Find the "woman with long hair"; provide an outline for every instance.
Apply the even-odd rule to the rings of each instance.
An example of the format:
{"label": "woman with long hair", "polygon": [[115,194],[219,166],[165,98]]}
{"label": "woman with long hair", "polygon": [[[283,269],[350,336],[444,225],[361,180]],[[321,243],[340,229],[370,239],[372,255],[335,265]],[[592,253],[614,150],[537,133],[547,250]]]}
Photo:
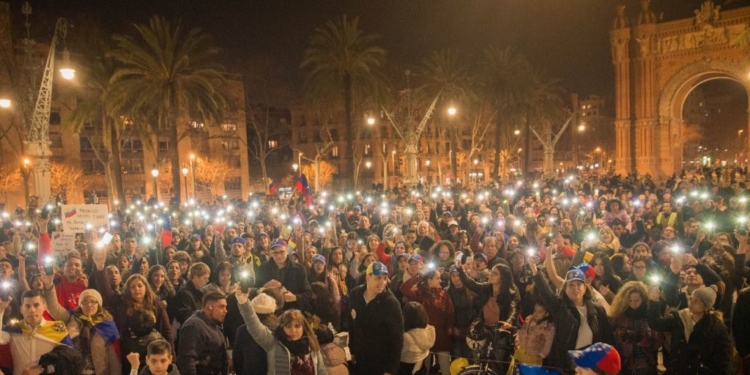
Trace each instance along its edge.
{"label": "woman with long hair", "polygon": [[240,311],[248,330],[253,338],[267,353],[268,373],[284,375],[310,375],[327,374],[324,362],[317,339],[311,327],[300,310],[293,309],[285,311],[279,319],[279,325],[274,331],[261,323],[252,305],[248,299],[248,292],[243,293],[241,288],[237,287],[235,291]]}
{"label": "woman with long hair", "polygon": [[233,268],[232,264],[226,261],[222,261],[217,264],[210,274],[210,278],[209,283],[203,288],[204,295],[211,291],[218,291],[226,295],[231,294],[235,280],[235,276],[233,273]]}
{"label": "woman with long hair", "polygon": [[466,343],[466,337],[469,327],[478,314],[478,308],[475,303],[476,299],[476,294],[467,288],[462,282],[456,266],[452,265],[449,269],[450,277],[450,283],[447,291],[453,303],[455,312],[455,320],[454,325],[451,329],[451,341],[452,345],[451,356],[458,357],[470,358],[471,352]]}
{"label": "woman with long hair", "polygon": [[622,286],[622,281],[619,276],[614,274],[614,270],[609,257],[605,252],[597,252],[594,256],[591,262],[596,275],[592,284],[605,298],[607,302],[611,304],[620,287]]}
{"label": "woman with long hair", "polygon": [[398,375],[421,375],[426,373],[426,369],[422,362],[429,356],[430,348],[434,346],[436,335],[434,326],[429,324],[429,316],[424,306],[416,302],[409,302],[403,307],[404,331],[404,339],[399,367]]}
{"label": "woman with long hair", "polygon": [[59,304],[53,282],[53,276],[42,274],[41,278],[44,285],[43,291],[48,311],[53,319],[65,322],[73,342],[73,348],[80,353],[85,366],[81,374],[98,374],[119,375],[122,371],[119,353],[117,353],[116,347],[120,337],[116,326],[110,313],[104,309],[101,294],[93,289],[85,289],[79,297],[79,308],[69,311]]}
{"label": "woman with long hair", "polygon": [[123,373],[130,373],[130,364],[126,357],[128,353],[137,352],[145,359],[148,343],[157,339],[163,339],[173,345],[173,337],[169,318],[164,307],[160,304],[157,296],[151,288],[147,279],[142,275],[138,274],[130,276],[126,282],[122,294],[116,294],[107,281],[104,269],[106,257],[102,251],[95,251],[93,257],[95,265],[94,276],[98,285],[104,285],[101,291],[105,300],[114,312],[114,320],[121,335],[122,356],[121,360]]}
{"label": "woman with long hair", "polygon": [[610,308],[609,315],[614,331],[614,345],[620,354],[622,366],[622,374],[645,375],[653,375],[657,374],[659,340],[657,334],[649,327],[647,311],[648,291],[646,285],[640,282],[626,282],[615,297]]}
{"label": "woman with long hair", "polygon": [[442,373],[449,373],[451,344],[450,339],[451,330],[455,324],[455,312],[452,300],[446,290],[441,287],[441,271],[425,266],[419,273],[402,284],[400,288],[402,295],[412,302],[416,302],[423,305],[429,317],[429,322],[435,329],[435,343],[431,350],[437,353]]}
{"label": "woman with long hair", "polygon": [[155,265],[150,268],[147,277],[150,286],[158,297],[161,305],[167,308],[168,304],[168,300],[175,296],[176,292],[172,284],[167,279],[167,271],[162,265]]}

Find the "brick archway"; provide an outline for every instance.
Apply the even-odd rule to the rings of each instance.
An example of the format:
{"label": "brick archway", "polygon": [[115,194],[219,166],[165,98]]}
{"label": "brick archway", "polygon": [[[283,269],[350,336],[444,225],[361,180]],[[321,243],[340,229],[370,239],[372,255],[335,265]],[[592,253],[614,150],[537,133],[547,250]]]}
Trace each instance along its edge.
{"label": "brick archway", "polygon": [[619,5],[611,32],[611,42],[616,84],[616,149],[615,166],[617,173],[624,174],[636,171],[640,174],[650,174],[657,179],[662,179],[682,169],[682,109],[686,98],[696,86],[713,79],[729,79],[739,82],[750,95],[750,49],[737,46],[735,42],[750,24],[750,6],[724,12],[710,0],[706,0],[692,18],[660,23],[649,5],[649,0],[641,0],[638,16],[633,19],[627,18],[625,5]]}
{"label": "brick archway", "polygon": [[669,174],[680,171],[683,166],[683,139],[682,135],[683,115],[683,106],[688,96],[696,87],[711,80],[724,79],[735,81],[744,87],[750,101],[750,80],[748,76],[747,64],[743,64],[732,60],[707,57],[699,61],[686,66],[672,76],[663,88],[658,102],[659,126],[667,132],[669,141],[665,146],[668,148],[665,153],[671,156],[671,167],[667,168],[661,167],[663,174]]}

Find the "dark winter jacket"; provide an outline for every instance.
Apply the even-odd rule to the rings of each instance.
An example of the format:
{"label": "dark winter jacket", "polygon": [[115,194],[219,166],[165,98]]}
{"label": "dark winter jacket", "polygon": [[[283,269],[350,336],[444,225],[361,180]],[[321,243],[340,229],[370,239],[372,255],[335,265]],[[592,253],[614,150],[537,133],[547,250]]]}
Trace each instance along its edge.
{"label": "dark winter jacket", "polygon": [[750,288],[745,288],[739,293],[734,310],[733,316],[731,321],[732,327],[732,332],[735,342],[736,348],[740,356],[744,358],[750,354]]}
{"label": "dark winter jacket", "polygon": [[[500,321],[507,322],[514,324],[516,321],[517,309],[520,302],[520,295],[515,285],[512,285],[506,294],[501,294],[497,296],[497,302],[500,309]],[[477,294],[476,306],[479,306],[480,313],[482,308],[486,304],[493,294],[493,286],[488,283],[478,283],[466,274],[462,267],[457,270],[461,279],[465,286],[473,292]]]}
{"label": "dark winter jacket", "polygon": [[403,344],[403,319],[400,305],[389,289],[381,293],[368,303],[364,300],[365,284],[353,289],[350,295],[350,303],[347,315],[351,318],[350,329],[350,351],[356,363],[356,373],[362,375],[381,375],[385,373],[395,374],[398,372]]}
{"label": "dark winter jacket", "polygon": [[[545,307],[550,314],[556,330],[555,336],[550,353],[544,360],[544,366],[553,367],[563,370],[563,372],[573,374],[574,372],[568,351],[578,349],[576,345],[581,316],[574,304],[565,297],[556,295],[552,290],[542,274],[538,273],[533,278],[534,285],[540,296],[540,300],[544,303]],[[604,308],[588,299],[584,301],[586,306],[588,323],[593,333],[592,343],[601,342],[614,345],[613,332]]]}
{"label": "dark winter jacket", "polygon": [[184,324],[187,319],[193,315],[197,310],[201,309],[202,304],[203,292],[197,289],[191,281],[188,281],[176,294],[174,301],[174,308],[175,316],[173,316],[180,324]]}
{"label": "dark winter jacket", "polygon": [[228,370],[227,364],[226,341],[221,326],[213,321],[201,311],[196,311],[191,317],[187,319],[180,329],[177,362],[182,374],[189,375],[226,375]]}
{"label": "dark winter jacket", "polygon": [[295,295],[297,299],[295,302],[287,302],[282,309],[286,310],[296,308],[296,309],[307,310],[310,305],[312,297],[312,291],[304,267],[291,261],[288,257],[284,266],[280,269],[272,259],[268,261],[259,267],[257,278],[257,286],[264,286],[269,280],[276,280],[280,282],[284,288]]}
{"label": "dark winter jacket", "polygon": [[692,333],[686,338],[685,323],[691,319],[689,311],[685,309],[671,312],[667,317],[661,317],[661,310],[658,303],[649,302],[648,319],[650,328],[659,331],[672,333],[671,343],[667,357],[664,361],[667,375],[727,375],[729,370],[730,356],[732,349],[732,343],[726,328],[721,320],[711,313],[707,314],[694,325]]}

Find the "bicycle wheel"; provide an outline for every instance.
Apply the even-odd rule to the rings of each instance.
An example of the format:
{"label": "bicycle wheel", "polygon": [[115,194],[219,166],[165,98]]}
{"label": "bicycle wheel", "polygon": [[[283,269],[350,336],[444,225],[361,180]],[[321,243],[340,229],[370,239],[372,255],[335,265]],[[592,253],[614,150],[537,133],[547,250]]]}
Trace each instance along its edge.
{"label": "bicycle wheel", "polygon": [[471,365],[466,367],[457,374],[460,375],[498,375],[496,372],[489,368],[485,368],[480,365]]}

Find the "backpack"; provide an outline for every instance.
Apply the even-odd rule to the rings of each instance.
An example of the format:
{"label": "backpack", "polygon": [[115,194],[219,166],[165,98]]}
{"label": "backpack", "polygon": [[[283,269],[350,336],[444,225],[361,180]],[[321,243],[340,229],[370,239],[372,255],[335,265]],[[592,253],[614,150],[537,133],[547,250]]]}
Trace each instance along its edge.
{"label": "backpack", "polygon": [[43,374],[70,375],[78,375],[84,370],[84,362],[80,353],[68,346],[64,345],[58,345],[51,351],[41,356],[38,365],[44,369]]}

